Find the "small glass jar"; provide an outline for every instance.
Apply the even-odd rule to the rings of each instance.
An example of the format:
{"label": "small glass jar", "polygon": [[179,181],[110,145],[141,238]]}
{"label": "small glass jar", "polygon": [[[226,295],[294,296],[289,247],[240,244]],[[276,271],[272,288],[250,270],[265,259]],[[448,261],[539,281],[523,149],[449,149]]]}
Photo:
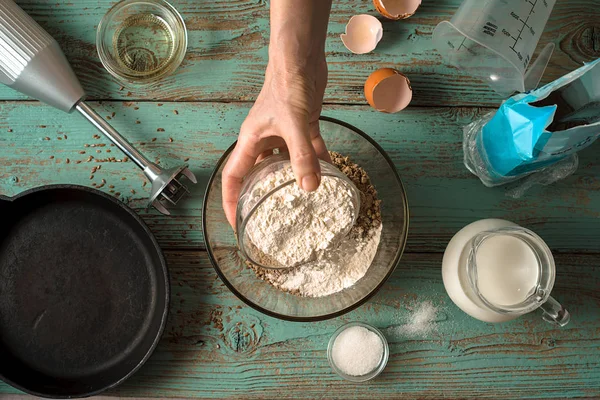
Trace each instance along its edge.
{"label": "small glass jar", "polygon": [[[292,168],[288,153],[270,155],[254,166],[244,179],[237,205],[236,222],[236,231],[239,248],[248,261],[260,267],[270,269],[282,269],[289,268],[289,265],[282,265],[275,260],[267,256],[254,246],[246,230],[247,225],[260,205],[272,195],[283,188],[296,182],[294,178],[278,182],[273,189],[261,196],[256,196],[254,190],[260,182],[269,175],[286,168]],[[331,177],[339,180],[346,186],[350,193],[354,211],[352,224],[348,226],[347,231],[342,233],[342,237],[348,233],[357,220],[360,208],[361,196],[360,192],[349,178],[335,166],[324,161],[320,160],[321,172],[322,177]]]}
{"label": "small glass jar", "polygon": [[100,60],[109,73],[122,82],[144,84],[153,83],[169,75],[178,68],[185,56],[187,45],[187,30],[183,19],[177,10],[170,4],[163,0],[124,0],[113,6],[103,18],[98,26],[96,42]]}
{"label": "small glass jar", "polygon": [[[381,331],[370,325],[359,322],[351,322],[342,326],[336,330],[330,339],[327,351],[327,355],[329,363],[334,372],[344,379],[354,382],[364,382],[372,379],[379,375],[386,367],[389,357],[389,346],[387,340]],[[334,362],[332,353],[334,344],[338,336],[347,329],[356,326],[364,328],[378,335],[383,345],[383,352],[382,357],[378,366],[368,373],[364,375],[357,376],[349,375],[340,370]]]}

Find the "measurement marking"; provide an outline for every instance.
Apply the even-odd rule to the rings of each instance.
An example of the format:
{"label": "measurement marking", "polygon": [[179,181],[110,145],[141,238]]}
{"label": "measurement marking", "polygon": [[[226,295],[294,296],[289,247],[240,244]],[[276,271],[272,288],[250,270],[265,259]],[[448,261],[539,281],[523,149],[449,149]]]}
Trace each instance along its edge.
{"label": "measurement marking", "polygon": [[519,31],[519,33],[516,39],[514,37],[515,42],[512,47],[508,47],[511,48],[515,53],[519,53],[515,50],[515,48],[518,42],[521,38],[521,36],[526,26],[527,27],[531,29],[531,26],[528,25],[528,21],[531,16],[534,12],[534,9],[536,5],[538,0],[533,1],[535,2],[528,1],[528,3],[532,5],[531,9],[528,16],[527,17],[524,22],[519,16],[518,20],[523,23],[523,25]]}
{"label": "measurement marking", "polygon": [[527,0],[525,1],[532,6],[526,19],[524,21],[521,17],[517,17],[517,15],[514,11],[510,14],[523,24],[516,39],[511,34],[510,37],[514,39],[514,44],[508,47],[518,56],[519,60],[523,61],[525,68],[530,60],[531,54],[521,54],[521,52],[516,50],[517,43],[522,39],[523,32],[527,26],[532,37],[535,36],[535,32],[532,26],[529,25],[528,22],[531,16],[531,15],[535,13],[535,7],[538,1],[538,0],[533,1]]}
{"label": "measurement marking", "polygon": [[516,45],[521,38],[522,30],[520,30],[519,33],[518,37],[515,39],[515,43],[514,46],[516,46]]}
{"label": "measurement marking", "polygon": [[524,26],[529,27],[530,27],[527,23],[529,16],[526,21],[524,21],[520,19],[521,22],[523,22]]}

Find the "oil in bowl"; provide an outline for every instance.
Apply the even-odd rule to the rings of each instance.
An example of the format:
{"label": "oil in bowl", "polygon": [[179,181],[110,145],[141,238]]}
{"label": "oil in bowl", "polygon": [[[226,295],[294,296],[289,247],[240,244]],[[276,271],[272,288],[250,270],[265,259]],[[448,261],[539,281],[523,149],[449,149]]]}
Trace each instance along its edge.
{"label": "oil in bowl", "polygon": [[115,35],[114,40],[115,53],[118,55],[118,60],[124,68],[128,69],[131,74],[138,74],[141,76],[148,74],[153,74],[157,72],[166,65],[173,56],[174,43],[175,41],[173,32],[163,19],[151,13],[130,17],[126,19]]}
{"label": "oil in bowl", "polygon": [[171,74],[181,63],[185,55],[187,44],[187,33],[184,21],[176,9],[164,0],[125,0],[115,5],[105,16],[98,27],[97,38],[97,47],[100,58],[107,71],[121,81],[133,83],[149,83],[154,82]]}

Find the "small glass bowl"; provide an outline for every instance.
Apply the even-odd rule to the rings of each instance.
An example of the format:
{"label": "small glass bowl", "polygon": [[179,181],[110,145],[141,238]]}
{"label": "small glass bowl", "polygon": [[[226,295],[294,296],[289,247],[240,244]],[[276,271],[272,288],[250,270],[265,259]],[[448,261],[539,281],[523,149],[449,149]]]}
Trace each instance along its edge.
{"label": "small glass bowl", "polygon": [[183,18],[173,6],[164,0],[124,0],[114,5],[103,18],[98,26],[96,40],[98,54],[102,63],[109,73],[122,82],[144,84],[153,83],[171,74],[178,68],[185,56],[187,47],[187,30]]}
{"label": "small glass bowl", "polygon": [[[386,367],[389,357],[389,346],[387,340],[380,330],[367,324],[359,322],[350,322],[337,329],[332,336],[328,344],[327,355],[329,363],[334,372],[344,379],[354,382],[364,382],[372,379],[379,375]],[[378,335],[384,346],[382,358],[378,366],[372,371],[364,375],[358,376],[348,375],[341,371],[335,364],[332,356],[333,346],[338,336],[347,329],[356,326],[363,327]]]}
{"label": "small glass bowl", "polygon": [[[283,188],[296,182],[294,178],[282,182],[262,196],[253,196],[254,188],[269,175],[283,169],[292,167],[288,153],[280,153],[269,156],[254,166],[244,179],[237,205],[236,222],[237,238],[240,250],[247,260],[260,267],[270,269],[284,269],[292,266],[283,265],[262,253],[253,243],[246,231],[247,224],[261,204],[275,193]],[[354,210],[353,221],[348,227],[346,232],[342,232],[340,238],[348,234],[358,217],[361,199],[361,193],[350,179],[335,166],[320,159],[321,175],[341,180],[350,192]]]}

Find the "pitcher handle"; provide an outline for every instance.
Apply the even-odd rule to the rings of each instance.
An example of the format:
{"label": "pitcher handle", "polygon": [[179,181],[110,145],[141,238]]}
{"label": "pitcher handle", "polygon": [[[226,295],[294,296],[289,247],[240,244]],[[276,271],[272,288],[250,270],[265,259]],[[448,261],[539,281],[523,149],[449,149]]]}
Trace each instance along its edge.
{"label": "pitcher handle", "polygon": [[542,304],[541,307],[543,311],[543,319],[547,322],[559,325],[561,327],[563,327],[569,323],[570,319],[570,313],[556,300],[550,296],[545,303]]}

